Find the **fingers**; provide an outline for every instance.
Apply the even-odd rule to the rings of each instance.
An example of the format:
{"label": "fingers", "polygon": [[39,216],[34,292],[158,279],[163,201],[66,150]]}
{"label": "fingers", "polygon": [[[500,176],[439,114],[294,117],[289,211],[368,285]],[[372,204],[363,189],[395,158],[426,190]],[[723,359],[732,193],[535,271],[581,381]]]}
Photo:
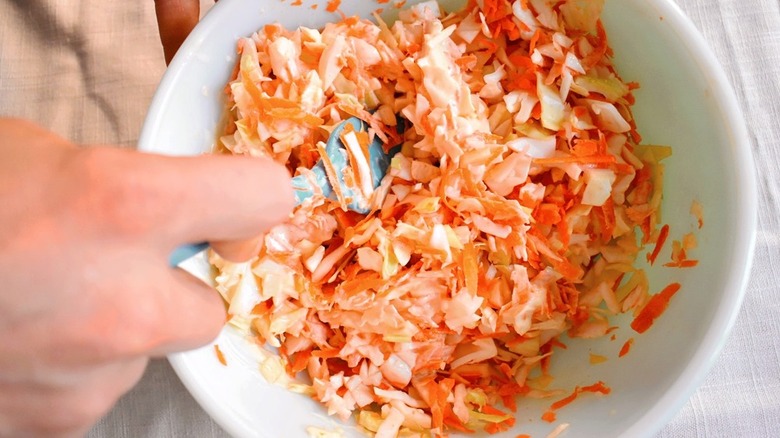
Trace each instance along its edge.
{"label": "fingers", "polygon": [[168,253],[181,243],[205,241],[214,242],[251,239],[287,218],[294,204],[294,200],[289,173],[284,167],[266,159],[221,155],[206,155],[195,157],[170,157],[109,148],[96,147],[80,151],[67,171],[80,180],[74,193],[60,195],[60,198],[78,197],[75,214],[91,219],[93,225],[88,232],[101,234],[102,239],[122,239],[134,242],[144,241],[156,245],[159,250]]}
{"label": "fingers", "polygon": [[[86,266],[72,267],[72,273],[59,276],[65,289],[78,278],[90,277],[75,290],[66,290],[67,298],[51,297],[52,309],[46,318],[32,318],[15,325],[0,336],[4,354],[0,356],[0,380],[20,382],[32,374],[52,385],[64,386],[70,383],[82,370],[108,363],[189,350],[206,344],[216,338],[226,321],[226,311],[222,298],[215,289],[181,269],[168,267],[162,255],[151,251],[124,251],[108,243],[94,251],[96,260],[93,264],[81,256],[76,260]],[[37,352],[32,355],[28,352],[30,339],[36,339]],[[36,367],[49,370],[38,376]]]}
{"label": "fingers", "polygon": [[155,8],[160,36],[164,51],[166,64],[169,64],[181,45],[188,35],[198,22],[200,13],[199,5],[199,0],[155,0]]}
{"label": "fingers", "polygon": [[201,156],[189,158],[160,158],[160,180],[158,187],[167,187],[167,205],[161,205],[164,227],[173,243],[201,241],[219,242],[251,239],[286,219],[294,206],[294,197],[288,171],[282,166],[267,159],[230,156]]}
{"label": "fingers", "polygon": [[163,356],[171,353],[189,350],[203,346],[216,338],[226,321],[226,312],[222,299],[215,290],[188,273],[180,269],[171,269],[165,295],[156,301],[162,310],[157,312],[157,320],[148,326],[153,329],[144,333],[150,341],[144,344],[144,353],[153,356]]}

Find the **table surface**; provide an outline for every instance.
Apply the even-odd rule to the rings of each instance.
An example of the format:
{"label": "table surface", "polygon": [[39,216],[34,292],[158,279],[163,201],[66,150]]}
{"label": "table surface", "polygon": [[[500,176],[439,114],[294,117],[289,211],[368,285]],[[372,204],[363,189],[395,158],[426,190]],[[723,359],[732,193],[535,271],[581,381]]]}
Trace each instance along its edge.
{"label": "table surface", "polygon": [[[780,47],[780,2],[776,0],[675,0],[705,36],[728,74],[747,120],[757,167],[759,186],[759,226],[755,261],[743,308],[725,348],[708,377],[674,419],[659,433],[659,437],[780,437],[780,229]],[[0,0],[0,114],[30,118],[77,142],[118,144],[129,148],[135,144],[145,111],[164,68],[158,43],[152,2],[102,1]],[[91,430],[89,437],[221,437],[226,436],[190,396],[165,359],[152,360],[141,382],[117,403],[114,409]]]}

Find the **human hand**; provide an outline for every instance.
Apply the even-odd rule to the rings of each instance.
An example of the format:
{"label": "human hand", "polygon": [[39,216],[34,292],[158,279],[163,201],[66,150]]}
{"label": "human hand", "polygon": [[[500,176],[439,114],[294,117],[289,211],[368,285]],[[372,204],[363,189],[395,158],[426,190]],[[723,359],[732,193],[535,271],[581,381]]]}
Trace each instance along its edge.
{"label": "human hand", "polygon": [[[28,122],[0,119],[0,280],[0,436],[80,436],[139,380],[149,357],[193,348],[213,340],[225,321],[224,305],[216,292],[182,270],[168,267],[167,258],[173,248],[186,241],[235,241],[252,237],[287,217],[294,203],[287,170],[267,160],[232,156],[166,157],[107,147],[80,148]],[[231,258],[249,255],[235,245],[223,246],[224,256]]]}
{"label": "human hand", "polygon": [[200,7],[199,0],[155,0],[155,7],[161,40],[163,46],[166,64],[168,65],[183,42],[198,22],[200,14]]}

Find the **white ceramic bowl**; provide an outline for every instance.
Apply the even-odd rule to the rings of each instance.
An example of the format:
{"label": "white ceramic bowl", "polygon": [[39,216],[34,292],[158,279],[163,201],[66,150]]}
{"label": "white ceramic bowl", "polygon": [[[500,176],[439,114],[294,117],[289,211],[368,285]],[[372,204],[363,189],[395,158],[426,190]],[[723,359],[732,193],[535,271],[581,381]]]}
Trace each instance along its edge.
{"label": "white ceramic bowl", "polygon": [[[675,280],[683,286],[655,327],[639,337],[630,331],[624,318],[616,341],[605,339],[571,342],[568,350],[556,354],[553,367],[556,385],[564,387],[604,380],[614,391],[607,397],[586,397],[558,412],[558,421],[572,424],[566,436],[587,437],[651,437],[676,413],[705,376],[725,342],[740,307],[752,257],[756,226],[757,199],[750,143],[738,104],[724,73],[701,35],[671,0],[609,0],[603,18],[615,55],[615,63],[624,79],[641,83],[634,114],[646,143],[672,145],[674,155],[667,160],[663,218],[678,236],[695,228],[689,209],[694,198],[704,206],[705,227],[698,232],[699,246],[694,252],[701,265],[689,270],[654,268],[649,271],[653,291]],[[289,27],[303,25],[316,27],[339,17],[324,11],[324,0],[317,12],[277,0],[221,0],[187,39],[165,76],[150,107],[139,145],[142,150],[175,155],[199,154],[211,150],[223,107],[220,96],[235,62],[235,41],[276,20]],[[264,381],[249,348],[240,337],[226,329],[217,341],[227,357],[228,367],[218,364],[212,347],[170,356],[171,363],[190,392],[221,426],[234,436],[306,437],[306,426],[341,427],[349,437],[358,433],[328,417],[317,403]],[[521,432],[544,437],[554,426],[538,419],[550,401],[522,404],[515,431],[503,435],[512,437]],[[348,14],[366,14],[378,7],[372,0],[342,2],[342,9]],[[629,355],[617,360],[617,350],[630,335],[637,339]],[[591,351],[611,358],[605,364],[589,365],[587,354]],[[190,268],[204,275],[207,269],[196,262]]]}

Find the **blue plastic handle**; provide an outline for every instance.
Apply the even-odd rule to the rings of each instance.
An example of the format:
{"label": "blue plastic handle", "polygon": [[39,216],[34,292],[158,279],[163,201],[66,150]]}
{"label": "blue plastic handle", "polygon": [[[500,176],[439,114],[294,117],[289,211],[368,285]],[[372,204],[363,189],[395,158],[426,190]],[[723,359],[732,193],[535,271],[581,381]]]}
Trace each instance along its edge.
{"label": "blue plastic handle", "polygon": [[208,243],[204,242],[199,243],[183,245],[175,249],[169,258],[169,262],[170,266],[177,266],[184,261],[203,251],[208,248]]}

